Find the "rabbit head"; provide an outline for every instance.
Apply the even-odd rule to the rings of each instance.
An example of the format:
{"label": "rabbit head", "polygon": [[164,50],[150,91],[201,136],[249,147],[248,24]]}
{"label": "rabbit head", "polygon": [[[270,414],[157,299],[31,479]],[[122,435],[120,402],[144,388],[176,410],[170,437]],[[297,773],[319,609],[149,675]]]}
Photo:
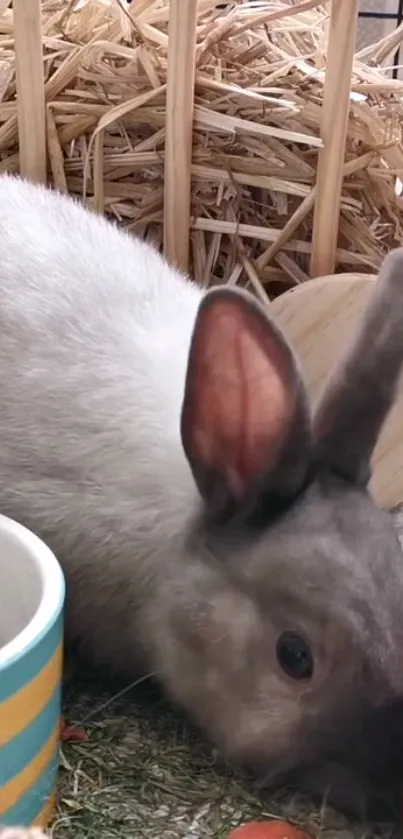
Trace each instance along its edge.
{"label": "rabbit head", "polygon": [[403,359],[403,248],[388,255],[354,341],[332,373],[312,417],[294,353],[265,309],[243,292],[219,288],[208,293],[200,305],[191,342],[181,422],[182,443],[204,506],[189,528],[185,541],[189,560],[169,621],[176,643],[164,649],[166,672],[171,691],[209,732],[225,757],[255,771],[265,783],[294,782],[345,810],[361,810],[369,799],[382,803],[403,768],[403,558],[390,515],[376,507],[367,490],[371,456],[384,421],[394,401]]}

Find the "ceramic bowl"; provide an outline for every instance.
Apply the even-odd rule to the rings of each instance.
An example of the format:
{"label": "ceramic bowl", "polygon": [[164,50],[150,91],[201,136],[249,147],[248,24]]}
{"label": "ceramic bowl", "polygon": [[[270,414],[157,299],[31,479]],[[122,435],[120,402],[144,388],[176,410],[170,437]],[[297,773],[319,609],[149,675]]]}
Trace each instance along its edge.
{"label": "ceramic bowl", "polygon": [[40,539],[20,524],[0,515],[0,825],[44,826],[49,822],[53,811],[58,762],[63,634],[63,611],[65,591],[64,577],[55,556]]}

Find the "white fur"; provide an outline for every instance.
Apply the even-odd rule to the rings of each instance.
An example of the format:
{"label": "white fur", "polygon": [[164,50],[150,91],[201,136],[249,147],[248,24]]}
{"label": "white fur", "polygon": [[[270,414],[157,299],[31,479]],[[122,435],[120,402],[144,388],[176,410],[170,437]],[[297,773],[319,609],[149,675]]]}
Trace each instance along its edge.
{"label": "white fur", "polygon": [[[153,552],[164,561],[169,553],[169,544],[184,532],[184,520],[191,514],[198,495],[180,443],[179,423],[189,343],[201,292],[172,269],[148,246],[67,198],[10,177],[0,177],[0,510],[28,525],[50,542],[67,570],[70,583],[74,586],[74,613],[80,613],[80,629],[104,615],[95,633],[108,660],[104,607],[114,614],[113,587],[122,587],[121,604],[127,599],[135,606],[131,568]],[[85,615],[91,597],[97,598],[99,607]]]}

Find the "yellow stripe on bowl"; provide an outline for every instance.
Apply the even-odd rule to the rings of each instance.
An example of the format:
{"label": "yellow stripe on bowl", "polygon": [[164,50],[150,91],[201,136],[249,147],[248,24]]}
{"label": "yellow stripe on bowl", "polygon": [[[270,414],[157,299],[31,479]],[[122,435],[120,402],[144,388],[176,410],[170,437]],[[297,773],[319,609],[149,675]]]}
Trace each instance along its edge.
{"label": "yellow stripe on bowl", "polygon": [[32,823],[32,826],[46,828],[53,817],[56,807],[56,792],[54,791],[49,797],[39,814],[35,818]]}
{"label": "yellow stripe on bowl", "polygon": [[48,739],[42,748],[28,765],[9,781],[0,788],[0,821],[2,816],[21,799],[29,789],[34,784],[54,758],[55,752],[58,744],[60,731],[60,721],[59,719]]}
{"label": "yellow stripe on bowl", "polygon": [[52,696],[60,680],[62,668],[63,649],[61,643],[49,661],[37,675],[30,682],[26,684],[16,693],[0,704],[0,746],[4,745],[20,733],[38,716]]}

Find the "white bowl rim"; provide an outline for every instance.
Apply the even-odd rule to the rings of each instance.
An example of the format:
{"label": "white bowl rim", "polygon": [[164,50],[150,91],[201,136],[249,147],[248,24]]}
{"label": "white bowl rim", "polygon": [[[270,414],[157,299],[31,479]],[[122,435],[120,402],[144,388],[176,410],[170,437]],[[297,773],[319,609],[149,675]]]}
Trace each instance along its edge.
{"label": "white bowl rim", "polygon": [[7,533],[17,539],[21,545],[25,546],[37,568],[42,579],[43,589],[41,600],[33,616],[26,626],[13,639],[0,649],[0,671],[7,668],[37,645],[43,637],[53,625],[63,608],[65,593],[65,581],[61,567],[54,554],[44,542],[29,529],[9,517],[0,514],[0,538],[2,533]]}

